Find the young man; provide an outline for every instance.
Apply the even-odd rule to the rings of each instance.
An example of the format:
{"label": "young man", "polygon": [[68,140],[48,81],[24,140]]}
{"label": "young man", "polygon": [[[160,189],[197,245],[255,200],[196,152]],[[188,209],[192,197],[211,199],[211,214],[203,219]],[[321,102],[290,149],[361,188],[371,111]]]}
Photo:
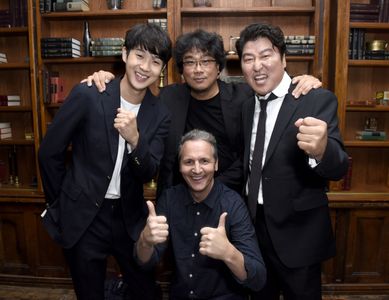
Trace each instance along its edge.
{"label": "young man", "polygon": [[156,211],[152,202],[148,202],[149,214],[146,225],[136,245],[136,254],[140,263],[146,267],[150,267],[156,264],[161,258],[169,243],[172,247],[175,266],[175,275],[171,288],[170,299],[229,299],[234,300],[245,299],[243,287],[259,290],[265,283],[266,272],[257,243],[254,229],[244,202],[238,194],[219,182],[214,180],[214,175],[218,168],[218,158],[215,138],[207,132],[199,130],[192,130],[182,137],[178,151],[180,171],[185,182],[164,191],[162,195],[158,200]]}
{"label": "young man", "polygon": [[[122,59],[125,64],[125,76],[113,81],[104,93],[100,93],[96,88],[88,88],[85,83],[77,85],[71,92],[51,123],[39,150],[39,162],[48,208],[43,214],[43,221],[49,233],[64,249],[64,253],[69,267],[78,299],[93,300],[104,299],[104,283],[108,255],[113,255],[119,265],[125,281],[129,286],[131,299],[154,299],[154,281],[151,275],[140,271],[133,258],[134,243],[138,238],[147,218],[147,208],[143,196],[143,183],[149,181],[156,174],[164,149],[164,140],[167,135],[170,122],[168,109],[152,95],[148,87],[157,80],[162,69],[171,57],[171,41],[165,32],[155,25],[136,25],[127,32],[123,49]],[[71,144],[71,164],[67,166],[66,156],[67,150]]]}
{"label": "young man", "polygon": [[348,162],[338,127],[337,110],[337,100],[334,94],[324,89],[315,89],[295,100],[290,92],[295,88],[286,70],[284,35],[278,27],[262,24],[251,24],[241,32],[237,48],[241,63],[241,68],[247,82],[255,92],[255,96],[244,102],[242,113],[245,151],[244,152],[244,170],[249,210],[255,224],[258,239],[268,272],[265,288],[257,294],[253,295],[252,299],[278,300],[282,290],[284,300],[321,300],[321,272],[320,263],[335,254],[335,242],[333,236],[326,193],[327,180],[338,180],[346,173]]}
{"label": "young man", "polygon": [[[183,181],[178,170],[177,151],[177,146],[183,134],[194,128],[205,130],[213,134],[218,142],[219,160],[219,169],[215,175],[219,180],[240,193],[243,187],[242,167],[240,158],[242,151],[240,129],[241,108],[244,100],[253,95],[252,90],[245,84],[228,84],[218,79],[226,64],[226,57],[222,38],[217,34],[199,30],[184,34],[177,39],[174,50],[174,57],[178,70],[185,80],[185,84],[173,84],[161,89],[160,100],[167,105],[172,115],[172,122],[170,127],[166,150],[162,161],[158,179],[158,196],[163,189]],[[313,77],[305,75],[297,77],[295,81],[299,83],[294,92],[298,96],[302,93],[307,93],[310,89],[320,87],[322,83]],[[105,90],[105,81],[113,78],[112,74],[101,71],[88,78],[89,86],[94,81],[100,91]]]}

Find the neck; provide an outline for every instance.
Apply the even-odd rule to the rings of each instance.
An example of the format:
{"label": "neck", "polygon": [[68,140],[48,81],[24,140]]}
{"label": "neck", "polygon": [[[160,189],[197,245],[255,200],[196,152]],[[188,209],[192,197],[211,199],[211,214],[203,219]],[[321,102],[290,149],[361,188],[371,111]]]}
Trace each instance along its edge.
{"label": "neck", "polygon": [[196,90],[192,88],[191,89],[191,96],[194,98],[198,100],[208,100],[216,96],[219,92],[219,88],[217,83],[216,82],[213,86],[206,90]]}
{"label": "neck", "polygon": [[120,96],[128,102],[132,104],[140,104],[143,100],[146,93],[147,89],[139,90],[137,90],[130,86],[126,78],[126,76],[124,76],[120,83]]}

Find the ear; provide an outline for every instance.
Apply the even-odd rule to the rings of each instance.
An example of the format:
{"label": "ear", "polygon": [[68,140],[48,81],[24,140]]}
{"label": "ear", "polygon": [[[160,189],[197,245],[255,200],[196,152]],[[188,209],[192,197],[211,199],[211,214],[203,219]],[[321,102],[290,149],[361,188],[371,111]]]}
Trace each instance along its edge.
{"label": "ear", "polygon": [[122,47],[122,59],[124,63],[126,63],[128,55],[127,56],[127,51],[126,47]]}
{"label": "ear", "polygon": [[215,165],[215,171],[218,171],[218,160],[216,160]]}
{"label": "ear", "polygon": [[282,58],[282,64],[284,69],[286,69],[286,58],[285,53]]}

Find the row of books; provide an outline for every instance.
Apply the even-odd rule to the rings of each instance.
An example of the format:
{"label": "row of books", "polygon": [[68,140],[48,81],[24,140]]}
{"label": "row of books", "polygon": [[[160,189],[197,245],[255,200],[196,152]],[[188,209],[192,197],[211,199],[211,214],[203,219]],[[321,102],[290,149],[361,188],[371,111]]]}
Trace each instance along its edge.
{"label": "row of books", "polygon": [[21,103],[21,99],[19,95],[0,95],[0,106],[20,106]]}
{"label": "row of books", "polygon": [[351,28],[349,36],[349,59],[357,59],[378,60],[382,60],[389,59],[389,51],[381,50],[376,50],[374,51],[366,49],[366,43],[365,38],[366,30],[362,28]]}
{"label": "row of books", "polygon": [[0,9],[0,27],[23,27],[28,25],[28,21],[27,14],[28,9],[27,0],[9,0],[9,3],[8,8],[4,9]]}
{"label": "row of books", "polygon": [[386,139],[386,132],[384,131],[373,131],[363,130],[361,131],[357,131],[356,134],[355,138],[358,140],[379,141],[387,140]]}
{"label": "row of books", "polygon": [[311,35],[287,35],[286,37],[285,35],[286,53],[288,55],[313,55],[315,50],[315,36]]}
{"label": "row of books", "polygon": [[45,70],[43,73],[43,102],[46,104],[51,104],[62,103],[65,99],[66,98],[65,91],[65,83],[63,77],[60,76],[59,72],[57,72]]}
{"label": "row of books", "polygon": [[89,5],[89,0],[39,0],[39,5],[40,11],[41,13],[54,12],[75,11],[88,11],[90,10]]}
{"label": "row of books", "polygon": [[4,139],[8,139],[12,138],[12,132],[11,123],[9,122],[0,122],[0,140]]}
{"label": "row of books", "polygon": [[151,0],[152,2],[152,7],[155,8],[165,8],[166,6],[166,4],[167,0]]}
{"label": "row of books", "polygon": [[167,32],[167,20],[166,18],[162,18],[158,19],[159,18],[152,18],[154,19],[149,19],[147,20],[149,24],[150,23],[155,24],[159,26],[165,31]]}
{"label": "row of books", "polygon": [[353,22],[389,22],[389,0],[378,0],[378,3],[350,3],[350,21]]}
{"label": "row of books", "polygon": [[120,56],[122,53],[122,48],[124,44],[124,38],[113,37],[111,38],[100,38],[92,39],[90,44],[90,48],[91,56]]}
{"label": "row of books", "polygon": [[41,54],[42,58],[77,57],[81,57],[81,45],[80,41],[74,38],[68,38],[51,37],[47,38],[41,38]]}
{"label": "row of books", "polygon": [[5,53],[0,53],[0,63],[7,63],[8,62],[7,57]]}

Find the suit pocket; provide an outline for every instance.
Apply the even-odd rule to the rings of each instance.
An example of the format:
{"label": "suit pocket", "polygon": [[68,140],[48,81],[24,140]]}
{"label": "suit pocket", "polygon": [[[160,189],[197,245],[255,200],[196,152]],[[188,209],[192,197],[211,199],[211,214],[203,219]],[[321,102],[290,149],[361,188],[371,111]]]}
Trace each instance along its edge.
{"label": "suit pocket", "polygon": [[292,200],[293,206],[295,211],[304,211],[312,209],[323,206],[328,205],[328,199],[326,195],[323,192],[315,191],[314,192],[310,191],[309,193],[307,192],[300,196]]}

